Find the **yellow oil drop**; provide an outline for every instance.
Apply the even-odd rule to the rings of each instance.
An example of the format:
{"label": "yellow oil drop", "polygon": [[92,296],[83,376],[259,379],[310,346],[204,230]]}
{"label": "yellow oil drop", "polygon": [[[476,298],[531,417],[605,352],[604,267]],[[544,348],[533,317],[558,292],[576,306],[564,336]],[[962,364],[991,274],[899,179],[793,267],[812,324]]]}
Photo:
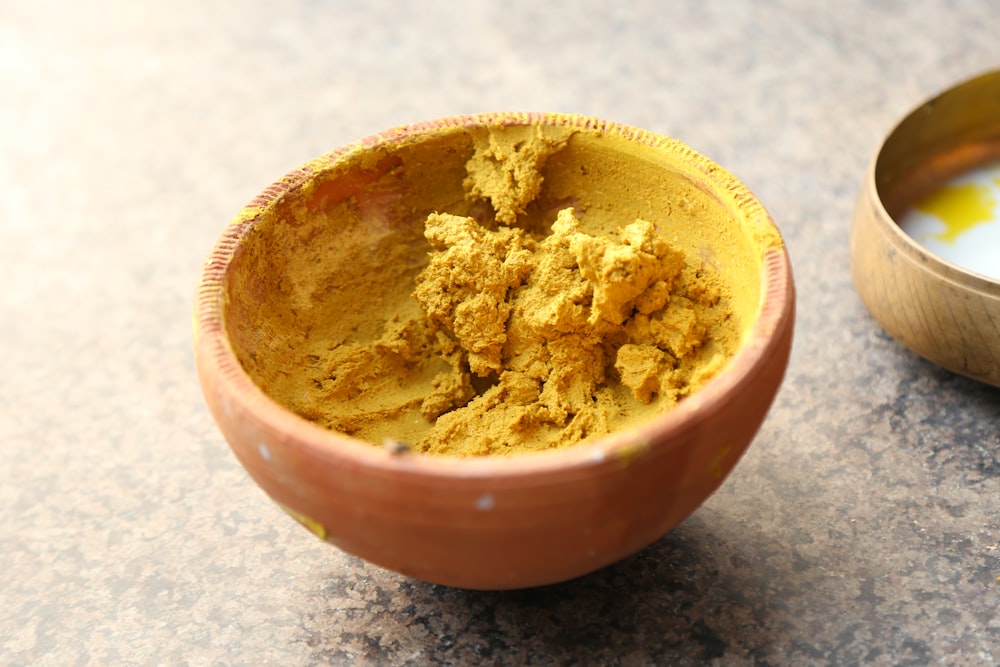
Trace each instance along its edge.
{"label": "yellow oil drop", "polygon": [[[962,234],[977,225],[992,221],[994,217],[993,210],[995,199],[990,195],[990,187],[974,183],[965,183],[944,186],[918,203],[915,208],[925,213],[936,216],[944,223],[946,229],[935,237],[942,242],[952,243]],[[999,184],[1000,179],[996,179]]]}

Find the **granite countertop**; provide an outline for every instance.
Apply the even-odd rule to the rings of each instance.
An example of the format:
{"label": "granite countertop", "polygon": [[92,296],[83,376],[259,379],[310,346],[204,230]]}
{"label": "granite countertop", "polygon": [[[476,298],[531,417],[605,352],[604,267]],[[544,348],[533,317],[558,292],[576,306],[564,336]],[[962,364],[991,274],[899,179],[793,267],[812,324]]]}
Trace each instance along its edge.
{"label": "granite countertop", "polygon": [[[951,84],[1000,65],[994,8],[971,2],[805,2],[548,3],[532,1],[455,3],[177,2],[152,4],[100,0],[94,3],[0,2],[0,348],[0,549],[0,664],[88,665],[141,664],[452,664],[984,665],[1000,663],[1000,391],[941,371],[895,344],[869,317],[850,285],[848,236],[855,198],[874,148],[903,113]],[[273,505],[239,467],[204,407],[192,361],[191,312],[199,267],[226,222],[266,184],[316,155],[391,126],[457,113],[505,109],[580,112],[672,135],[713,158],[745,181],[771,211],[787,239],[799,290],[795,346],[785,383],[756,441],[721,490],[676,530],[632,558],[574,582],[515,592],[471,592],[430,585],[378,569],[316,540]]]}

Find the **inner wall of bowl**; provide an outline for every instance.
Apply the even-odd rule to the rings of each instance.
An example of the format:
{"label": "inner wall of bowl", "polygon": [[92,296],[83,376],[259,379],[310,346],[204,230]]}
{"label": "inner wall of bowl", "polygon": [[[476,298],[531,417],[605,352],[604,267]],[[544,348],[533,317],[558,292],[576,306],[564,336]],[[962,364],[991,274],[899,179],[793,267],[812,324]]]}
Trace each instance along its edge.
{"label": "inner wall of bowl", "polygon": [[[309,390],[298,370],[313,362],[317,352],[347,343],[368,342],[379,336],[388,319],[419,316],[419,306],[410,295],[430,249],[423,237],[423,223],[429,213],[440,211],[490,220],[493,210],[487,202],[469,200],[463,187],[467,162],[474,152],[473,136],[488,130],[455,127],[378,148],[350,153],[266,207],[241,243],[230,266],[225,321],[233,350],[253,380],[275,400]],[[528,225],[547,230],[559,209],[575,206],[583,230],[594,235],[617,235],[618,229],[640,217],[655,224],[661,237],[686,250],[717,275],[742,330],[746,333],[759,314],[763,250],[733,197],[698,181],[680,153],[653,147],[616,135],[579,129],[544,165],[542,191],[524,215]],[[435,368],[420,380],[429,384]],[[414,428],[414,424],[398,424],[402,430]],[[409,419],[422,419],[417,411]]]}
{"label": "inner wall of bowl", "polygon": [[880,150],[875,167],[875,182],[878,195],[888,214],[898,223],[914,204],[954,177],[1000,158],[1000,71],[978,77],[945,92],[913,111],[892,131]]}

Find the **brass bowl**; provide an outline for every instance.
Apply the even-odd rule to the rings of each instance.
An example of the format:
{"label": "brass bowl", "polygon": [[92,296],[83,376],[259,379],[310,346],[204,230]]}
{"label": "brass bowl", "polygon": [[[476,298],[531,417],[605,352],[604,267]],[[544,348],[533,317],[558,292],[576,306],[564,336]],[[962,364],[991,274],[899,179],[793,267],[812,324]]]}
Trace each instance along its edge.
{"label": "brass bowl", "polygon": [[[771,218],[743,184],[715,164],[675,140],[617,124],[561,114],[488,114],[450,118],[393,129],[320,157],[265,189],[224,232],[203,268],[195,316],[195,354],[202,387],[211,412],[241,464],[274,501],[323,540],[378,565],[430,582],[477,589],[508,589],[552,583],[582,575],[624,558],[661,537],[696,509],[726,478],[756,433],[784,376],[793,333],[794,291],[789,259]],[[300,261],[329,263],[329,322],[336,326],[339,290],[352,289],[337,277],[345,262],[372,261],[372,270],[393,270],[426,261],[426,249],[411,239],[421,209],[462,204],[461,183],[473,140],[489,129],[544,125],[574,132],[556,166],[546,172],[541,197],[560,201],[585,187],[595,206],[660,221],[710,262],[732,286],[733,306],[745,319],[742,342],[721,372],[673,408],[625,429],[560,450],[507,457],[462,458],[401,453],[325,429],[285,408],[263,390],[240,360],[262,360],[295,335],[293,315],[282,325],[261,316],[261,311],[288,309],[296,276],[288,273]],[[329,224],[303,223],[294,212],[328,211],[344,202],[358,202],[356,216]],[[699,224],[698,206],[710,207],[718,226]],[[350,257],[340,249],[361,247],[368,233],[378,243]],[[418,211],[412,219],[395,218],[384,205],[390,192],[393,212]],[[664,197],[667,185],[689,197],[689,202]],[[414,279],[401,268],[400,280]]]}
{"label": "brass bowl", "polygon": [[[1000,386],[1000,282],[938,256],[912,238],[898,224],[904,214],[921,199],[957,175],[1000,158],[1000,72],[993,72],[965,81],[919,106],[894,128],[875,155],[860,194],[851,232],[851,270],[855,288],[875,320],[900,343],[919,355],[951,371],[996,386]],[[994,251],[1000,268],[1000,246]]]}

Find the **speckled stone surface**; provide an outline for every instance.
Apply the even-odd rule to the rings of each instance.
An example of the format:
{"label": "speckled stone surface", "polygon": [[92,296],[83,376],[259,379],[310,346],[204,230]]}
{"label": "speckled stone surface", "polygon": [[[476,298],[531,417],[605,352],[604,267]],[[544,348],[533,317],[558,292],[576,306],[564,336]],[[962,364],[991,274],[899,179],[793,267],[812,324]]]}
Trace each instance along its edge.
{"label": "speckled stone surface", "polygon": [[[984,2],[708,2],[562,3],[525,0],[486,3],[286,2],[65,3],[0,1],[0,598],[0,664],[83,665],[145,664],[920,665],[993,665],[1000,655],[1000,391],[945,373],[900,348],[874,325],[850,287],[847,241],[854,200],[872,151],[901,115],[942,88],[1000,64],[995,8]],[[723,488],[680,527],[636,556],[591,576],[548,588],[506,593],[465,592],[417,582],[368,565],[316,540],[273,506],[238,466],[204,408],[191,357],[191,308],[199,267],[225,223],[267,183],[316,155],[391,126],[455,113],[505,109],[579,112],[677,136],[740,176],[769,208],[787,238],[799,287],[797,336],[785,385],[755,443]]]}

